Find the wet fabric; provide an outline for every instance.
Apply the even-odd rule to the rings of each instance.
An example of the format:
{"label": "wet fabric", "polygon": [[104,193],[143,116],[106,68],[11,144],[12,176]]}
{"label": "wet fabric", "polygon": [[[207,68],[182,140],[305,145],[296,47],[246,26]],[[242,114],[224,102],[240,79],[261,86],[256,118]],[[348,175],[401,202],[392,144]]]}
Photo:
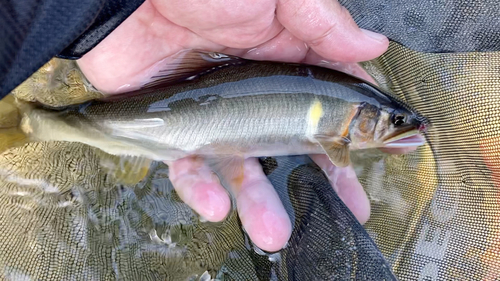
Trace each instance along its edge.
{"label": "wet fabric", "polygon": [[[110,163],[119,164],[118,159],[84,145],[65,143],[31,143],[19,148],[5,151],[0,159],[1,175],[0,207],[0,249],[4,254],[0,256],[1,276],[15,280],[26,278],[38,280],[59,280],[73,277],[77,280],[184,280],[209,274],[221,280],[394,280],[390,267],[374,244],[332,190],[321,171],[306,157],[263,159],[264,168],[283,200],[296,210],[290,212],[294,219],[295,228],[287,248],[281,252],[269,255],[253,248],[242,228],[235,211],[222,223],[201,222],[198,216],[179,199],[168,179],[168,168],[165,164],[153,163],[144,179],[135,185],[123,184],[125,178],[107,172],[102,166],[110,167]],[[130,163],[121,162],[121,166],[127,167]]]}

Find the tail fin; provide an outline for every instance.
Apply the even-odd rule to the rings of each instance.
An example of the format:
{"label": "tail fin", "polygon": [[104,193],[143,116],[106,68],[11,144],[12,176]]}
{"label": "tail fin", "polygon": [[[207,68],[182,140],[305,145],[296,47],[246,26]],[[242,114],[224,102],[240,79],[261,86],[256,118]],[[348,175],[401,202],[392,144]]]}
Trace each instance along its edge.
{"label": "tail fin", "polygon": [[17,104],[14,96],[8,94],[4,99],[0,100],[0,153],[12,147],[18,147],[23,145],[28,142],[28,138],[26,134],[20,129],[20,125],[22,117],[21,112]]}

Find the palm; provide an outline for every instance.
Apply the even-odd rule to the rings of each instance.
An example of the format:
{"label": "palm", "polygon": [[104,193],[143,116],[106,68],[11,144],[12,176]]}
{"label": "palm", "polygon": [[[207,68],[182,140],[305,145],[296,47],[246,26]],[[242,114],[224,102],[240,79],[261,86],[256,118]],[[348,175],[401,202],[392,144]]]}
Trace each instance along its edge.
{"label": "palm", "polygon": [[[93,85],[104,92],[112,93],[129,91],[142,85],[164,65],[171,56],[184,49],[197,49],[222,52],[254,59],[262,59],[297,62],[318,63],[327,60],[351,63],[374,58],[386,50],[388,42],[384,36],[379,37],[358,28],[346,10],[333,0],[288,1],[272,0],[216,0],[212,1],[192,0],[147,0],[142,6],[98,45],[78,62],[82,70]],[[248,159],[245,163],[245,177],[240,190],[235,191],[240,218],[251,239],[263,249],[271,251],[280,249],[287,240],[291,232],[291,224],[281,202],[255,159]],[[225,217],[230,207],[227,195],[206,165],[195,158],[185,158],[169,164],[172,183],[181,198],[209,221],[219,221]],[[367,221],[369,214],[368,199],[351,168],[340,169],[333,166],[324,155],[314,155],[315,162],[326,171],[334,188],[342,199],[360,221]],[[351,73],[363,76],[363,72],[355,72],[360,69],[353,66],[348,66]]]}
{"label": "palm", "polygon": [[[383,40],[378,44],[371,44],[373,48],[366,48],[367,40],[359,40],[366,37],[352,22],[348,14],[334,1],[327,1],[325,11],[305,20],[297,15],[301,13],[311,14],[316,7],[313,2],[307,4],[308,8],[283,5],[272,0],[247,1],[211,1],[209,5],[201,4],[197,0],[185,1],[175,0],[171,1],[151,0],[144,3],[137,11],[95,48],[78,62],[90,81],[98,88],[109,93],[128,90],[141,84],[149,78],[155,70],[155,64],[184,49],[199,49],[224,52],[255,59],[268,59],[294,62],[303,61],[314,63],[324,58],[328,60],[354,62],[373,58],[381,54],[387,47],[387,40]],[[330,12],[337,17],[333,19],[321,19],[322,13]],[[336,29],[330,28],[333,23]]]}

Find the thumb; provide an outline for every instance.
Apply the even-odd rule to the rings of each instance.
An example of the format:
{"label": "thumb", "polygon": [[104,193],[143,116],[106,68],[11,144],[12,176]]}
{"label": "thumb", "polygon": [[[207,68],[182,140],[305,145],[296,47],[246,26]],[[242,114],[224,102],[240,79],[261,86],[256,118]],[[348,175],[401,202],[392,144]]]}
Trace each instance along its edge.
{"label": "thumb", "polygon": [[302,1],[292,0],[278,0],[277,11],[277,17],[281,24],[294,35],[305,42],[318,54],[328,60],[332,60],[342,62],[356,62],[369,60],[377,57],[387,50],[389,42],[387,38],[383,35],[359,28],[347,10],[335,0],[306,0]]}

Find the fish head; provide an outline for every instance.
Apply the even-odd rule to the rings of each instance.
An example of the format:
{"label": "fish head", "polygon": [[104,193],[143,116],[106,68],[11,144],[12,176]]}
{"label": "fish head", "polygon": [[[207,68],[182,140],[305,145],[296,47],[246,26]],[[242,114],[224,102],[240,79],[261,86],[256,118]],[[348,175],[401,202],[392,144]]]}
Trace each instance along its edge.
{"label": "fish head", "polygon": [[428,123],[425,118],[412,110],[404,107],[396,107],[378,106],[370,104],[361,104],[359,108],[358,114],[351,123],[350,133],[352,145],[358,148],[389,147],[406,147],[419,146],[424,144],[425,140],[421,134],[426,131]]}

